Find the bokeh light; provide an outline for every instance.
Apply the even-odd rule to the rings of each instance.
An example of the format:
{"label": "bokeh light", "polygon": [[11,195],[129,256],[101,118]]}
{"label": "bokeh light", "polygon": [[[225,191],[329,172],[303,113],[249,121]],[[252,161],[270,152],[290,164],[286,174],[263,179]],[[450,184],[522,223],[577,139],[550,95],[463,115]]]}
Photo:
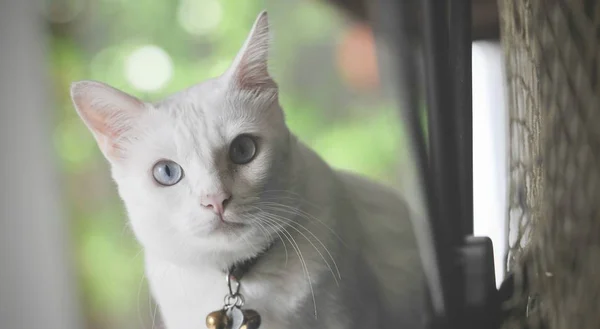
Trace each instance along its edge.
{"label": "bokeh light", "polygon": [[374,39],[370,27],[365,24],[357,24],[348,28],[344,33],[341,41],[338,45],[337,54],[337,60],[338,68],[343,79],[350,87],[360,90],[371,90],[376,88],[379,84],[379,80]]}
{"label": "bokeh light", "polygon": [[181,0],[178,10],[178,21],[182,28],[187,32],[194,35],[206,35],[212,33],[218,26],[222,19],[223,11],[221,3],[217,0]]}
{"label": "bokeh light", "polygon": [[166,51],[159,47],[154,45],[145,45],[133,51],[126,60],[125,65],[125,74],[128,81],[133,87],[141,91],[152,92],[160,90],[169,82],[173,75],[173,64],[171,58]]}

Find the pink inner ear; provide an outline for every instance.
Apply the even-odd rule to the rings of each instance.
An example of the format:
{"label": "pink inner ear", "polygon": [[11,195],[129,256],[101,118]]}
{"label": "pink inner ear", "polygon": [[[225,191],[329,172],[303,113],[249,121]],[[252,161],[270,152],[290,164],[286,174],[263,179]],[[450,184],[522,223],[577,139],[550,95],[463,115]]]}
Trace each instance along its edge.
{"label": "pink inner ear", "polygon": [[99,146],[104,154],[113,158],[123,158],[124,152],[123,143],[124,137],[131,129],[132,120],[138,115],[144,107],[143,103],[135,98],[108,86],[98,83],[89,83],[86,82],[76,85],[73,91],[73,99],[79,114],[93,133],[97,141]]}
{"label": "pink inner ear", "polygon": [[82,113],[85,120],[92,129],[100,147],[105,154],[118,158],[123,158],[123,147],[120,145],[122,136],[131,129],[128,124],[118,124],[114,114],[101,111],[86,111]]}
{"label": "pink inner ear", "polygon": [[243,90],[253,91],[276,88],[276,84],[270,76],[268,70],[266,61],[259,60],[252,62],[250,54],[246,53],[241,59],[236,76],[236,83],[238,87]]}
{"label": "pink inner ear", "polygon": [[84,118],[92,128],[94,132],[105,137],[113,139],[119,136],[123,129],[116,129],[112,127],[108,123],[110,119],[110,115],[106,115],[108,114],[100,111],[91,111],[87,110],[82,112],[85,118]]}
{"label": "pink inner ear", "polygon": [[239,60],[236,61],[234,72],[234,80],[236,87],[242,90],[255,91],[277,88],[276,84],[270,76],[268,72],[268,55],[270,44],[270,40],[267,13],[263,12],[258,17],[243,48],[238,55]]}

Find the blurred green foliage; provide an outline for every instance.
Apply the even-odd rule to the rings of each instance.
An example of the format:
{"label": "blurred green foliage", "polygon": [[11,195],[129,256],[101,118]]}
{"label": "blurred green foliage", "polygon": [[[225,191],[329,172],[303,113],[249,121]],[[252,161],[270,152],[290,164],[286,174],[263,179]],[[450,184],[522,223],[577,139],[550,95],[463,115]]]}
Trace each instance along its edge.
{"label": "blurred green foliage", "polygon": [[[73,13],[71,20],[58,21],[48,14],[51,37],[50,69],[52,75],[57,114],[55,144],[62,163],[80,282],[89,328],[150,328],[154,312],[143,277],[143,256],[127,224],[126,215],[109,175],[108,168],[91,135],[76,115],[69,98],[69,86],[72,81],[87,79],[102,81],[147,100],[155,100],[211,77],[221,74],[233,58],[244,40],[258,12],[266,7],[262,1],[246,0],[104,0],[84,1],[50,0],[55,12],[61,12],[61,6]],[[393,177],[401,135],[393,107],[375,92],[367,95],[346,90],[335,69],[335,46],[345,20],[339,13],[317,1],[282,1],[269,4],[275,35],[272,70],[281,87],[281,100],[289,126],[304,141],[310,145],[333,166],[362,173],[376,179],[388,181]],[[134,52],[149,44],[162,51],[148,60],[148,71],[160,69],[152,65],[163,65],[164,80],[158,88],[141,90],[130,77],[142,74],[137,83],[147,84],[142,72],[129,72],[128,62]]]}

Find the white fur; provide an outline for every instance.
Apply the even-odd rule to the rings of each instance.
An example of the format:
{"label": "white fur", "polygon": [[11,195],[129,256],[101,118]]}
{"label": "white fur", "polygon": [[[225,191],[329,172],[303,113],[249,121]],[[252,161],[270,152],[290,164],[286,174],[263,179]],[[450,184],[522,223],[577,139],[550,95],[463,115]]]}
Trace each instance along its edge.
{"label": "white fur", "polygon": [[[407,210],[403,202],[392,190],[351,174],[334,171],[288,131],[277,98],[277,86],[267,74],[268,26],[266,13],[262,12],[231,68],[223,75],[183,91],[157,104],[144,103],[98,82],[78,82],[72,86],[73,100],[81,116],[96,137],[112,168],[112,173],[127,209],[133,230],[145,250],[146,270],[152,292],[168,329],[197,329],[205,327],[205,316],[210,312],[221,308],[226,291],[223,269],[238,261],[254,256],[272,242],[277,241],[242,280],[242,289],[247,307],[257,310],[262,316],[263,329],[420,328],[424,293],[421,267]],[[227,150],[231,140],[241,133],[249,133],[259,137],[257,157],[247,165],[233,165],[228,159]],[[152,167],[160,159],[171,159],[181,165],[185,174],[178,184],[168,187],[158,185],[152,178]],[[232,199],[225,209],[225,221],[248,224],[243,227],[223,227],[214,213],[200,205],[201,196],[225,191],[232,193]]]}

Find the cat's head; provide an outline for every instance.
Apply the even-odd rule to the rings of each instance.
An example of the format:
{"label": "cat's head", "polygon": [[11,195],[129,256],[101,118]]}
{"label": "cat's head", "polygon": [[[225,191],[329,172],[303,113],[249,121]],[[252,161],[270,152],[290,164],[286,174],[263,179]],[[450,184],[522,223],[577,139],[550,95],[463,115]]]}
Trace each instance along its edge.
{"label": "cat's head", "polygon": [[290,175],[290,142],[292,138],[284,122],[283,113],[278,102],[278,88],[266,69],[270,39],[267,15],[264,11],[258,17],[246,41],[229,69],[221,76],[199,84],[154,104],[147,103],[99,82],[86,81],[74,83],[70,92],[77,111],[96,139],[101,150],[110,163],[120,194],[126,205],[134,232],[146,249],[162,256],[183,261],[212,255],[226,262],[229,257],[249,256],[270,243],[271,235],[264,232],[273,230],[255,223],[253,218],[258,202],[273,193],[286,189]]}

